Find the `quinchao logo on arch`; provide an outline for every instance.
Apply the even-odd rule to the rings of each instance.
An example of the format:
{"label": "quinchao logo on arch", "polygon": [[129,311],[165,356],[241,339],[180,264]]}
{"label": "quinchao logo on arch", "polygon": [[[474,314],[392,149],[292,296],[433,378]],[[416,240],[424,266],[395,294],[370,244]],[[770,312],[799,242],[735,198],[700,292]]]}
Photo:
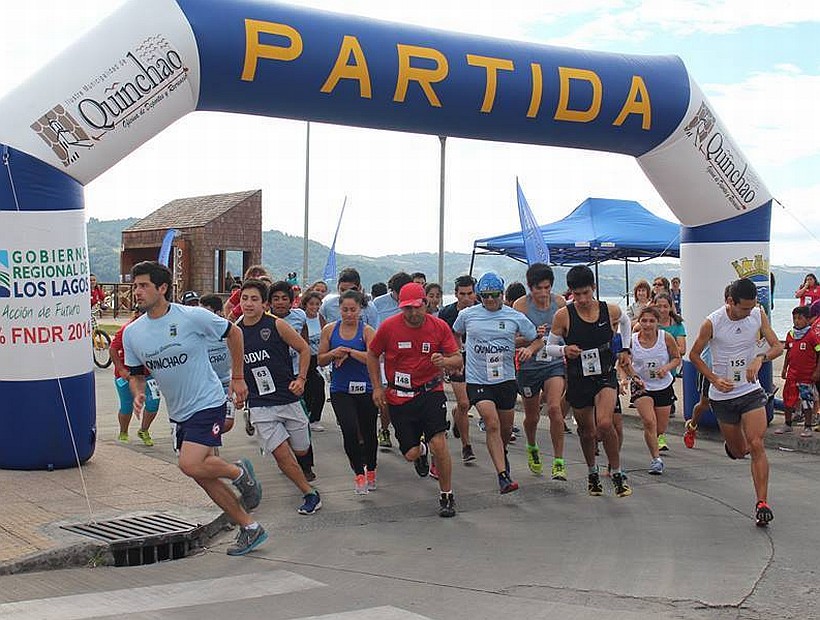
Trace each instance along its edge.
{"label": "quinchao logo on arch", "polygon": [[54,106],[31,124],[30,128],[47,143],[66,168],[80,160],[82,153],[89,151],[111,131],[128,129],[168,98],[188,77],[189,70],[178,51],[173,48],[164,36],[156,35],[147,38],[119,59],[80,86],[62,102]]}

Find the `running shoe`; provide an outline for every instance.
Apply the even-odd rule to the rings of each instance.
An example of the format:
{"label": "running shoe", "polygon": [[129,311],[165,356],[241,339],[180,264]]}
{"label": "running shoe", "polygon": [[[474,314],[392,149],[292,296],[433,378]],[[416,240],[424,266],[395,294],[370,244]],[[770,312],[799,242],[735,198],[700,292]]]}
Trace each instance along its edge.
{"label": "running shoe", "polygon": [[613,486],[616,496],[621,497],[626,497],[632,495],[632,488],[628,485],[626,477],[622,472],[614,472],[611,477],[613,484]]}
{"label": "running shoe", "polygon": [[140,429],[137,434],[139,439],[141,440],[146,447],[154,447],[154,442],[148,430],[144,430]]}
{"label": "running shoe", "polygon": [[785,434],[792,433],[793,429],[791,425],[790,425],[785,424],[775,429],[774,434],[780,435]]}
{"label": "running shoe", "polygon": [[566,422],[564,422],[564,433],[567,434],[571,434],[573,433],[572,429],[568,426]]}
{"label": "running shoe", "polygon": [[683,438],[684,443],[686,447],[690,449],[694,447],[696,439],[697,426],[693,425],[691,419],[686,421],[685,426],[685,430]]}
{"label": "running shoe", "polygon": [[129,441],[129,436],[127,432],[120,432],[117,437],[118,441],[124,443],[128,443]]}
{"label": "running shoe", "polygon": [[313,422],[309,424],[310,430],[313,432],[323,432],[326,430],[324,426],[319,422]]}
{"label": "running shoe", "polygon": [[380,448],[385,449],[390,449],[393,447],[392,444],[389,429],[386,428],[379,431],[378,438],[378,444]]}
{"label": "running shoe", "polygon": [[430,474],[430,468],[426,451],[423,455],[421,453],[419,456],[414,462],[414,466],[417,473],[420,477],[425,477]]}
{"label": "running shoe", "polygon": [[318,511],[322,506],[322,504],[319,492],[314,489],[313,491],[304,495],[303,498],[304,502],[298,509],[298,513],[304,515],[311,515]]}
{"label": "running shoe", "polygon": [[357,474],[354,479],[354,490],[355,494],[360,495],[364,495],[368,494],[368,487],[366,477],[364,474]]}
{"label": "running shoe", "polygon": [[454,496],[452,493],[440,493],[440,501],[439,516],[447,519],[456,515]]}
{"label": "running shoe", "polygon": [[512,433],[511,431],[509,442],[512,443],[516,442],[517,440],[517,434],[513,431]]}
{"label": "running shoe", "polygon": [[520,434],[521,432],[521,428],[514,425],[512,428],[512,432],[515,433]]}
{"label": "running shoe", "polygon": [[429,464],[430,462],[429,471],[429,476],[437,481],[439,478],[439,473],[436,466],[434,456],[430,454]]}
{"label": "running shoe", "polygon": [[543,470],[543,466],[541,460],[540,451],[537,445],[533,446],[527,445],[527,456],[528,466],[531,472],[535,475],[540,476]]}
{"label": "running shoe", "polygon": [[813,431],[811,426],[806,426],[802,431],[799,436],[802,438],[811,438],[813,435]]}
{"label": "running shoe", "polygon": [[255,428],[251,421],[250,410],[247,406],[243,409],[243,415],[245,426],[245,431],[248,436],[253,436],[255,433]]}
{"label": "running shoe", "polygon": [[486,426],[484,421],[483,418],[479,418],[479,419],[477,423],[479,430],[483,432],[486,432]]}
{"label": "running shoe", "polygon": [[667,442],[667,438],[665,434],[661,434],[659,435],[658,436],[658,447],[660,451],[668,451],[669,449]]}
{"label": "running shoe", "polygon": [[566,481],[567,479],[567,471],[564,459],[562,458],[554,458],[552,465],[551,477],[553,480]]}
{"label": "running shoe", "polygon": [[599,496],[603,495],[603,488],[601,482],[600,477],[597,471],[596,472],[588,474],[588,494],[591,496]]}
{"label": "running shoe", "polygon": [[755,518],[755,522],[758,527],[766,527],[774,518],[773,513],[766,501],[761,500],[756,503]]}
{"label": "running shoe", "polygon": [[365,475],[366,479],[367,486],[367,490],[370,491],[376,490],[377,486],[377,473],[375,469],[373,470],[367,470]]}
{"label": "running shoe", "polygon": [[252,528],[240,527],[235,543],[227,548],[227,554],[231,556],[240,556],[248,553],[263,544],[268,539],[268,534],[261,525],[257,524],[257,528]]}
{"label": "running shoe", "polygon": [[656,458],[652,458],[648,472],[648,473],[652,475],[662,475],[664,471],[664,463],[660,457]]}
{"label": "running shoe", "polygon": [[302,470],[304,475],[307,482],[311,482],[315,480],[317,476],[316,475],[312,468],[309,467]]}
{"label": "running shoe", "polygon": [[519,487],[518,483],[512,480],[506,472],[501,472],[503,473],[498,474],[499,488],[501,494],[505,494],[516,491]]}
{"label": "running shoe", "polygon": [[740,460],[745,459],[745,453],[743,456],[739,457],[734,456],[731,452],[729,448],[727,443],[724,441],[724,448],[725,452],[730,459],[735,460]]}
{"label": "running shoe", "polygon": [[242,502],[246,510],[250,511],[254,509],[259,505],[262,495],[262,488],[255,475],[252,463],[246,457],[234,463],[243,471],[237,480],[233,481],[234,486],[240,491]]}
{"label": "running shoe", "polygon": [[462,448],[462,462],[465,464],[476,460],[476,457],[470,443]]}

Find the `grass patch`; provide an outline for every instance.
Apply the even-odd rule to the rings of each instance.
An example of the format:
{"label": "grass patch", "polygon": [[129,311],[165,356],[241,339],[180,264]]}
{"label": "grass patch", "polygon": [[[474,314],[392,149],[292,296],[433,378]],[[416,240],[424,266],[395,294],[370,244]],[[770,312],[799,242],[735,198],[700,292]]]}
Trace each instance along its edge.
{"label": "grass patch", "polygon": [[114,323],[104,323],[98,321],[98,327],[104,331],[109,335],[113,337],[122,326],[118,324]]}

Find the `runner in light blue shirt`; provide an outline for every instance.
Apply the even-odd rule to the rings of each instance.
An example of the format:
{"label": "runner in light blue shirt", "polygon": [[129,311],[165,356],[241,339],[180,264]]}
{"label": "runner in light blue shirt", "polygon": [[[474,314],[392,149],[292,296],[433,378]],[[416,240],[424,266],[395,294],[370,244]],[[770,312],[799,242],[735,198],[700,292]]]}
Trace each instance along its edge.
{"label": "runner in light blue shirt", "polygon": [[[504,282],[497,274],[488,271],[479,280],[476,289],[482,304],[463,309],[458,315],[453,325],[453,332],[466,337],[465,341],[467,394],[471,405],[475,406],[485,423],[487,447],[497,472],[500,492],[504,494],[518,489],[518,483],[511,478],[506,447],[510,441],[514,417],[514,408],[518,393],[515,371],[515,360],[516,354],[522,363],[532,358],[544,345],[544,338],[538,338],[536,328],[526,315],[505,305],[503,300]],[[516,350],[516,336],[522,338],[527,345]]]}
{"label": "runner in light blue shirt", "polygon": [[223,405],[227,398],[221,382],[210,362],[208,341],[220,340],[227,335],[230,325],[229,321],[202,308],[170,304],[168,312],[156,320],[145,314],[128,326],[123,335],[126,366],[133,367],[143,366],[151,373],[165,396],[170,420],[177,423],[184,422],[198,412]]}
{"label": "runner in light blue shirt", "polygon": [[[356,269],[352,268],[345,268],[340,271],[337,278],[338,295],[326,295],[323,300],[319,313],[328,323],[338,321],[341,317],[339,309],[339,295],[350,289],[355,289],[362,292],[360,275]],[[379,321],[378,311],[373,307],[371,303],[366,303],[362,310],[361,316],[365,324],[371,325],[374,329],[378,329]]]}
{"label": "runner in light blue shirt", "polygon": [[155,261],[144,261],[131,268],[134,302],[145,314],[127,327],[123,334],[124,358],[130,372],[129,380],[136,412],[144,408],[145,370],[149,370],[165,396],[170,418],[176,425],[176,446],[179,451],[179,469],[200,486],[240,529],[235,544],[226,549],[229,555],[244,555],[262,544],[268,538],[264,528],[249,515],[223,479],[230,479],[240,492],[244,506],[251,511],[261,502],[261,487],[255,476],[251,462],[246,458],[231,465],[217,455],[226,414],[226,394],[208,356],[209,343],[217,339],[226,339],[231,361],[231,380],[228,395],[242,408],[249,393],[244,378],[242,331],[235,325],[203,308],[182,306],[171,303],[172,274],[168,268]]}

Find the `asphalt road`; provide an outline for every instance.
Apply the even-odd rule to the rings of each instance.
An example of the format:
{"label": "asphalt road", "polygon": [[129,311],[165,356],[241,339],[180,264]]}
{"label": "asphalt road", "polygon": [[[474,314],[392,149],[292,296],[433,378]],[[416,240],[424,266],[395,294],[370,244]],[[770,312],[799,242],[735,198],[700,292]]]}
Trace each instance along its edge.
{"label": "asphalt road", "polygon": [[[522,485],[519,492],[500,497],[480,432],[473,426],[473,443],[479,458],[473,467],[454,463],[454,485],[459,513],[453,520],[437,517],[436,482],[419,478],[395,451],[379,455],[380,488],[365,497],[356,496],[329,405],[324,419],[329,431],[314,435],[323,510],[309,518],[295,513],[301,497],[268,459],[264,461],[240,428],[233,432],[223,452],[228,458],[251,453],[266,494],[256,516],[272,533],[267,544],[246,558],[229,558],[224,553],[233,536],[227,533],[201,554],[182,560],[144,567],[78,569],[0,577],[0,619],[37,618],[232,618],[448,619],[519,618],[820,618],[817,601],[820,560],[814,520],[820,486],[816,477],[820,456],[796,452],[769,451],[772,468],[770,499],[776,519],[768,529],[756,528],[751,518],[754,500],[747,462],[729,462],[718,442],[700,441],[694,450],[685,450],[679,437],[673,437],[662,478],[644,473],[649,460],[639,429],[628,426],[623,453],[635,494],[617,499],[606,480],[604,497],[588,497],[576,435],[566,438],[570,480],[564,484],[528,474],[522,441],[512,448],[513,471]],[[157,432],[157,455],[171,458],[169,439]],[[449,439],[454,458],[460,450],[459,441]],[[542,446],[549,443],[545,431],[539,430]]]}

